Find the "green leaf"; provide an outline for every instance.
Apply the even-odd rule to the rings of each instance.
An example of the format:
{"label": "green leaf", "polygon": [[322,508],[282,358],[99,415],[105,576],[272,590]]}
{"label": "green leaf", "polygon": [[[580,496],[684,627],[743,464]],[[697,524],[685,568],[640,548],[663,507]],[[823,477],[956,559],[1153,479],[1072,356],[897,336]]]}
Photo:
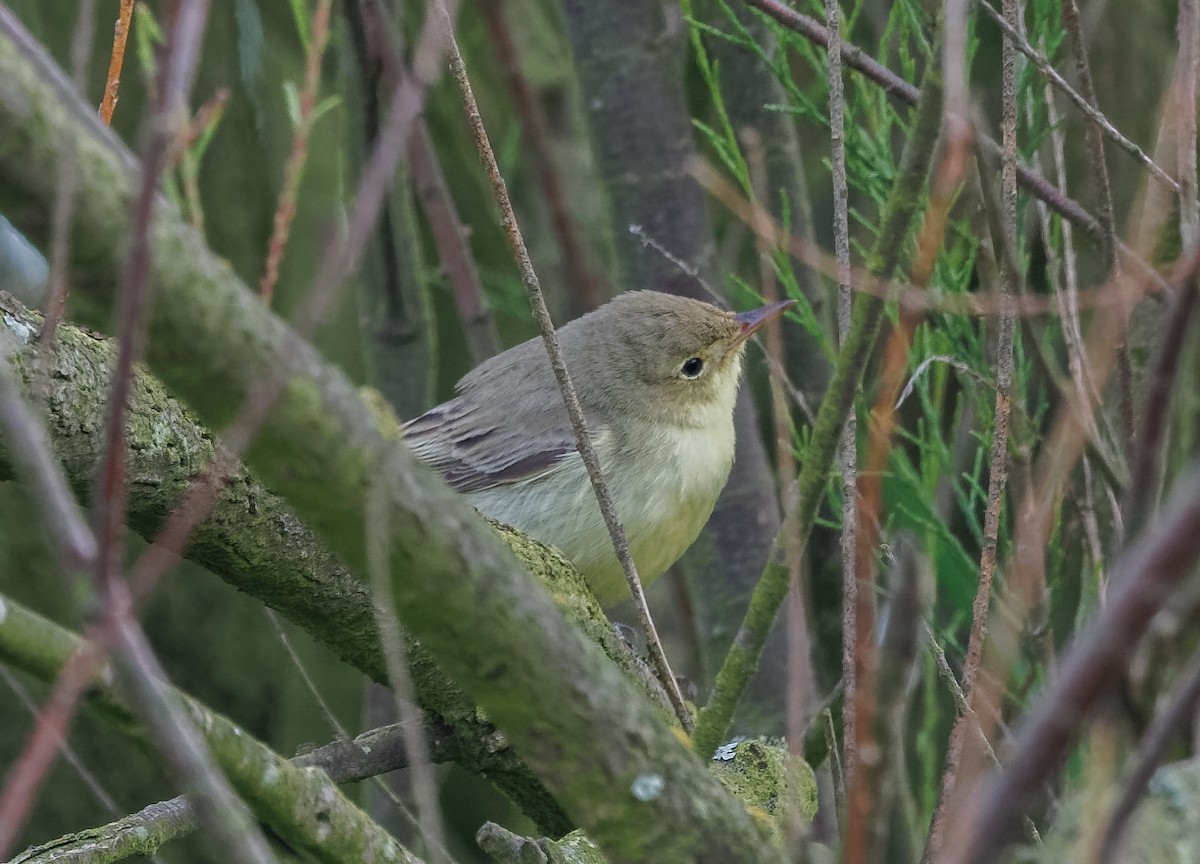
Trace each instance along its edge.
{"label": "green leaf", "polygon": [[288,115],[293,129],[299,128],[302,122],[299,91],[293,81],[285,81],[283,85],[284,97]]}

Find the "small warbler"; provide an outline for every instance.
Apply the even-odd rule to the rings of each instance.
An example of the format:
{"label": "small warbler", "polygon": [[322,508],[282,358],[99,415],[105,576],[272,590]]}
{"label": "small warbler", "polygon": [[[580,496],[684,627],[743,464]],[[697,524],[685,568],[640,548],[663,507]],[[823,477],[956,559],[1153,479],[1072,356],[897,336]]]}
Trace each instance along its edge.
{"label": "small warbler", "polygon": [[[645,585],[663,573],[694,542],[710,515],[732,467],[735,439],[733,416],[746,339],[793,303],[789,300],[737,315],[693,299],[651,291],[628,292],[557,330],[558,340],[587,421],[588,430],[639,573]],[[484,514],[559,549],[579,569],[602,604],[611,605],[628,596],[628,589],[575,442],[565,406],[540,337],[511,348],[473,369],[457,384],[457,396],[404,425],[406,444]]]}

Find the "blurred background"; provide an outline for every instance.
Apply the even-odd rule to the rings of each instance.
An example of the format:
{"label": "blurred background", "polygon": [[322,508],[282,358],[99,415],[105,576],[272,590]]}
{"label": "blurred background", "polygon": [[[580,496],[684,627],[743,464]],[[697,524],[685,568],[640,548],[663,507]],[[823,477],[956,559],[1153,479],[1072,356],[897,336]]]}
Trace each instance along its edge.
{"label": "blurred background", "polygon": [[[566,322],[622,290],[647,287],[720,298],[735,309],[757,305],[763,287],[755,232],[703,192],[688,170],[697,157],[756,197],[789,231],[834,248],[824,50],[741,5],[513,0],[467,0],[457,14],[457,31],[485,122],[556,323]],[[377,388],[404,419],[452,396],[455,381],[479,361],[537,333],[452,81],[435,80],[405,168],[395,179],[369,252],[313,341],[352,381]],[[197,132],[167,180],[171,198],[250,287],[260,285],[299,111],[314,0],[213,0],[192,100]],[[884,480],[883,539],[911,535],[937,581],[931,629],[956,667],[965,647],[978,571],[994,397],[994,323],[934,311],[917,327],[905,372],[913,380]],[[354,733],[370,726],[374,699],[361,674],[209,573],[184,562],[159,587],[143,620],[171,680],[284,754],[335,738],[333,725],[295,665],[300,662],[335,718]],[[290,233],[271,304],[285,318],[298,307],[332,238],[344,231],[347,208],[378,128],[389,80],[378,45],[409,51],[423,20],[423,3],[337,0],[319,80],[319,97]],[[706,535],[651,593],[670,658],[702,703],[780,524],[776,437],[763,352],[751,349],[735,475]],[[1099,1],[1083,7],[1092,76],[1105,114],[1126,136],[1152,150],[1177,48],[1175,3]],[[156,767],[83,711],[70,742],[104,794],[60,758],[22,839],[31,844],[104,822],[176,793]],[[808,421],[828,381],[836,344],[836,290],[829,280],[779,254],[771,260],[778,290],[803,301],[784,328],[784,365],[792,386],[784,439],[803,463]],[[1069,499],[1058,518],[1042,629],[1029,637],[1007,710],[1017,712],[1096,600],[1103,564],[1085,535],[1085,506]],[[909,110],[859,75],[846,73],[847,154],[854,261],[870,246],[910,120]],[[76,630],[90,611],[58,569],[21,486],[0,482],[0,591]],[[833,481],[805,562],[805,609],[818,703],[841,677],[840,490]],[[844,37],[914,84],[930,52],[930,3],[863,1],[844,6]],[[1083,149],[1083,119],[1057,95],[1050,115],[1043,78],[1023,64],[1019,78],[1021,155],[1048,157],[1052,133],[1067,141],[1065,183],[1085,208],[1100,206]],[[915,824],[934,808],[953,707],[929,659],[913,680],[911,736],[906,742]],[[1011,450],[1026,479],[1057,395],[1024,339],[1062,358],[1067,348],[1055,322],[1038,321],[1018,337],[1017,375],[1020,409]],[[532,830],[485,781],[444,766],[440,788],[457,861],[483,860],[470,838],[485,819]],[[135,147],[145,117],[164,4],[138,3],[112,126]],[[977,206],[955,208],[932,281],[944,294],[980,290]],[[783,735],[788,654],[781,629],[737,727],[743,733]],[[1000,34],[982,15],[970,23],[972,93],[982,125],[998,137]],[[7,670],[0,694],[0,765],[10,765],[25,743],[47,688]],[[80,17],[76,0],[10,0],[8,5],[65,69]],[[1018,244],[1031,293],[1048,294],[1063,255],[1061,228],[1044,235],[1023,192]],[[1195,447],[1197,350],[1189,345],[1164,466],[1167,477]],[[1,240],[0,287],[37,303],[45,260],[11,233]],[[1057,3],[1032,0],[1027,9],[1028,40],[1073,77]],[[100,105],[118,0],[98,0],[86,74],[86,98]],[[1110,145],[1112,200],[1119,228],[1132,223],[1146,171]],[[1136,376],[1151,356],[1163,304],[1149,300],[1129,340]],[[1093,246],[1077,238],[1079,284],[1103,281],[1108,270]],[[412,827],[371,785],[358,792],[403,837]],[[108,330],[106,314],[71,300],[67,318]],[[196,858],[199,846],[188,840],[162,850],[167,861]],[[1170,261],[1181,245],[1174,228],[1158,244],[1155,261]],[[1101,523],[1112,516],[1104,488],[1080,486],[1076,494],[1101,501]],[[998,539],[1003,559],[1013,530],[1007,513]],[[820,20],[821,3],[798,4]]]}

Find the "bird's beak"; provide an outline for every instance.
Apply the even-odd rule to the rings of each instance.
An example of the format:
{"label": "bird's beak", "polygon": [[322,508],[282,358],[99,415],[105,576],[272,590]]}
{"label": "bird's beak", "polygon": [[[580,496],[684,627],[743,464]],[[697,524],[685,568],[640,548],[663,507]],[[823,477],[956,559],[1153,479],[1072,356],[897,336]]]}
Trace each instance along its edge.
{"label": "bird's beak", "polygon": [[750,311],[739,313],[734,316],[735,321],[739,324],[740,332],[736,338],[734,344],[739,344],[745,341],[766,323],[779,317],[788,309],[795,305],[795,301],[789,299],[758,308]]}

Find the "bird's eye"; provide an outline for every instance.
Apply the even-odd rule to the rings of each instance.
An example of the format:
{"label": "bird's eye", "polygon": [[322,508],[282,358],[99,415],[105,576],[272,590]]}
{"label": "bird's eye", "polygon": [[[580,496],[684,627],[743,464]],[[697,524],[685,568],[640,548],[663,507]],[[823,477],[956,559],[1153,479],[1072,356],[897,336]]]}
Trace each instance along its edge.
{"label": "bird's eye", "polygon": [[680,371],[684,377],[692,379],[697,378],[703,370],[704,362],[702,358],[697,357],[693,357],[686,360],[683,364]]}

